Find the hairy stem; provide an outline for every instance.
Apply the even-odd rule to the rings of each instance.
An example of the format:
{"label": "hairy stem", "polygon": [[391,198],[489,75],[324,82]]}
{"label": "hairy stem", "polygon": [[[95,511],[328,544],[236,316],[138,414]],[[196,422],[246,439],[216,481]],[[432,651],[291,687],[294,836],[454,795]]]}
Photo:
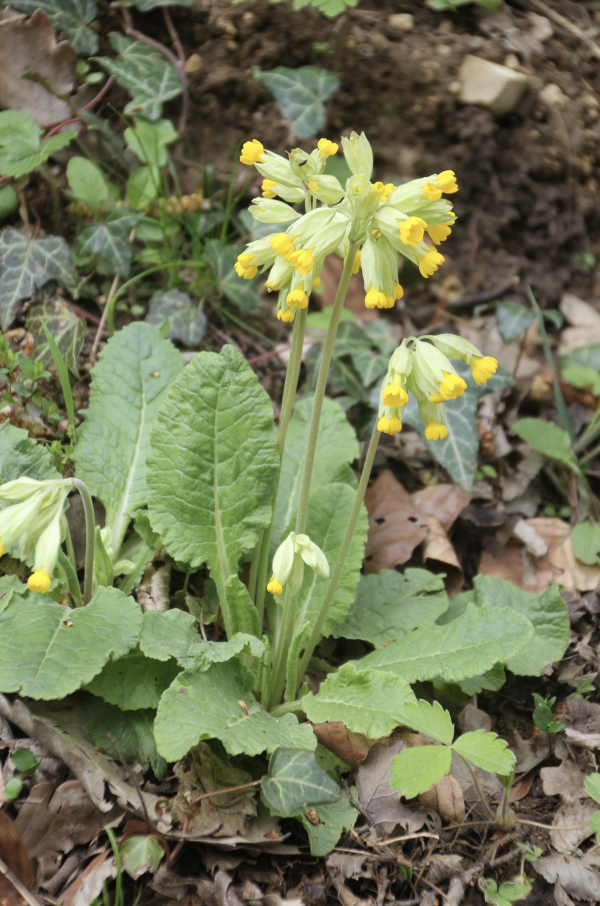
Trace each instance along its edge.
{"label": "hairy stem", "polygon": [[84,509],[86,532],[86,547],[84,580],[83,601],[84,605],[88,604],[92,597],[93,593],[94,565],[95,521],[93,504],[91,496],[86,484],[81,479],[73,479],[73,486],[78,490],[81,496]]}
{"label": "hairy stem", "polygon": [[279,704],[282,697],[285,684],[288,653],[293,640],[296,618],[299,589],[293,593],[287,585],[280,637],[273,669],[272,688],[269,707],[273,707]]}
{"label": "hairy stem", "polygon": [[297,676],[300,684],[319,639],[338,585],[352,539],[363,502],[380,436],[380,433],[375,426],[367,451],[362,472],[353,506],[339,552],[319,614],[299,665]]}

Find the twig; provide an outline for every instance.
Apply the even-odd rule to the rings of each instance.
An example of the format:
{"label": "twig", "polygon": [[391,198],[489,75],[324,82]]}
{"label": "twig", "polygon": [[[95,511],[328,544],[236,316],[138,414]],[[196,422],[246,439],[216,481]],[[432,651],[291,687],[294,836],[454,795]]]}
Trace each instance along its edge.
{"label": "twig", "polygon": [[11,870],[0,857],[0,872],[13,886],[16,890],[30,906],[40,906],[39,902],[28,889]]}
{"label": "twig", "polygon": [[146,44],[165,56],[174,68],[180,81],[182,89],[182,103],[178,131],[180,135],[185,131],[188,107],[188,99],[189,95],[188,88],[187,76],[185,72],[185,58],[183,61],[177,58],[174,53],[161,43],[153,39],[134,28],[127,28],[126,34]]}
{"label": "twig", "polygon": [[374,822],[365,810],[361,806],[361,805],[354,800],[351,794],[349,785],[347,780],[343,778],[343,784],[346,790],[350,804],[356,808],[359,812],[365,819],[371,827],[376,826]]}
{"label": "twig", "polygon": [[391,839],[377,842],[377,846],[387,845],[411,839],[426,838],[433,838],[439,841],[439,835],[428,832],[420,832],[416,833],[408,834],[392,838]]}
{"label": "twig", "polygon": [[389,882],[388,875],[388,871],[386,866],[383,866],[379,874],[378,891],[376,901],[376,906],[384,906],[385,896]]}
{"label": "twig", "polygon": [[530,5],[537,9],[549,18],[564,28],[588,47],[593,54],[600,59],[600,46],[587,35],[574,23],[550,7],[542,0],[530,0]]}
{"label": "twig", "polygon": [[247,360],[247,364],[252,365],[267,360],[280,354],[291,349],[291,343],[284,346],[271,351],[249,359]]}
{"label": "twig", "polygon": [[435,891],[435,892],[446,900],[450,902],[449,896],[445,893],[438,887],[426,878],[423,877],[421,880]]}
{"label": "twig", "polygon": [[202,794],[191,801],[190,805],[193,805],[200,801],[218,796],[235,792],[257,786],[261,784],[261,780],[258,780],[228,788]]}

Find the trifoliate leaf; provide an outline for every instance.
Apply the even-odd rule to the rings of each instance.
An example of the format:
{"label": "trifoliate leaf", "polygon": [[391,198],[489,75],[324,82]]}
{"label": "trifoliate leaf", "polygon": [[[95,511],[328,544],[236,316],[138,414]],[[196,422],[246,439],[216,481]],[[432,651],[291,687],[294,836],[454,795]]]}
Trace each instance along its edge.
{"label": "trifoliate leaf", "polygon": [[247,281],[238,276],[234,268],[237,260],[238,251],[232,247],[216,239],[209,239],[206,243],[204,249],[204,258],[210,264],[219,292],[227,299],[234,303],[243,314],[253,310],[260,303],[260,296],[258,291],[259,275]]}
{"label": "trifoliate leaf", "polygon": [[131,242],[129,238],[132,229],[136,222],[136,218],[115,212],[109,215],[104,223],[96,223],[85,228],[78,237],[76,248],[76,255],[81,264],[89,266],[101,274],[111,276],[118,274],[122,276],[128,276],[133,255]]}
{"label": "trifoliate leaf", "polygon": [[496,306],[496,318],[498,330],[504,343],[509,343],[520,335],[532,324],[536,317],[534,312],[515,302],[508,301],[500,303]]}
{"label": "trifoliate leaf", "polygon": [[132,95],[132,101],[123,109],[126,115],[138,114],[150,120],[158,120],[161,114],[163,103],[179,95],[182,90],[181,83],[174,68],[161,53],[142,43],[117,32],[111,32],[109,36],[111,44],[117,55],[115,58],[103,57],[96,58],[110,74],[115,76],[116,81]]}
{"label": "trifoliate leaf", "polygon": [[[119,708],[87,693],[79,693],[77,700],[77,714],[86,731],[96,746],[105,751],[111,757],[117,760],[121,757],[128,763],[138,762],[145,772],[151,766],[158,779],[165,779],[167,771],[167,764],[157,751],[153,733],[154,711],[150,710],[123,711]],[[113,739],[119,751],[113,746]]]}
{"label": "trifoliate leaf", "polygon": [[405,798],[411,799],[427,791],[448,773],[451,765],[452,751],[449,747],[442,745],[438,746],[430,745],[406,748],[392,759],[390,774],[392,787],[399,790]]}
{"label": "trifoliate leaf", "polygon": [[471,732],[465,733],[456,740],[453,746],[454,751],[484,770],[493,773],[504,775],[511,774],[515,764],[515,756],[507,747],[507,742],[492,732],[487,732],[481,729]]}
{"label": "trifoliate leaf", "polygon": [[62,237],[52,236],[35,239],[30,239],[23,233],[9,226],[0,232],[0,321],[2,330],[7,330],[15,319],[22,301],[34,295],[35,291],[51,281],[55,281],[74,291],[77,279],[67,244]]}
{"label": "trifoliate leaf", "polygon": [[17,692],[35,699],[60,699],[73,692],[96,676],[111,656],[122,657],[136,644],[142,620],[142,613],[138,604],[117,589],[101,587],[87,606],[73,610],[45,599],[39,603],[14,599],[0,617],[0,692]]}
{"label": "trifoliate leaf", "polygon": [[12,7],[30,15],[38,9],[42,10],[48,17],[55,28],[66,33],[66,38],[79,55],[88,55],[95,53],[98,45],[98,36],[93,30],[87,27],[96,17],[97,9],[95,0],[15,0],[10,3]]}
{"label": "trifoliate leaf", "polygon": [[280,718],[274,718],[259,705],[252,692],[254,677],[236,658],[225,664],[213,664],[207,672],[187,670],[178,676],[164,694],[159,705],[154,728],[158,751],[169,761],[177,761],[202,739],[220,738],[228,753],[255,755],[284,746],[313,751],[317,741],[309,724],[299,725],[294,715],[288,714]]}
{"label": "trifoliate leaf", "polygon": [[361,670],[351,663],[342,666],[322,683],[318,694],[310,693],[302,698],[302,706],[310,722],[342,721],[348,729],[374,739],[389,735],[394,728],[404,722],[404,709],[411,702],[415,701],[411,688],[404,680],[389,673],[373,670]]}
{"label": "trifoliate leaf", "polygon": [[136,648],[122,657],[108,662],[100,673],[86,686],[87,690],[100,697],[109,704],[115,705],[124,711],[132,711],[142,709],[156,709],[163,693],[181,670],[173,659],[166,662],[161,662],[147,657]]}
{"label": "trifoliate leaf", "polygon": [[584,780],[584,785],[587,793],[600,805],[600,774],[594,773],[587,776]]}
{"label": "trifoliate leaf", "polygon": [[127,145],[136,155],[141,162],[151,168],[155,175],[155,181],[158,182],[158,170],[168,162],[167,146],[175,141],[179,135],[169,120],[163,119],[153,122],[141,117],[134,117],[134,128],[129,127],[124,132],[124,138]]}
{"label": "trifoliate leaf", "polygon": [[542,453],[549,458],[553,458],[571,465],[575,462],[571,448],[571,441],[567,432],[552,422],[537,418],[523,418],[512,424],[511,430],[532,447]]}
{"label": "trifoliate leaf", "polygon": [[376,574],[362,575],[358,586],[355,600],[344,620],[335,627],[332,634],[336,638],[359,639],[369,642],[379,648],[406,633],[435,621],[448,607],[448,598],[444,590],[444,584],[441,578],[425,570],[409,568],[402,574],[394,570],[385,569]]}
{"label": "trifoliate leaf", "polygon": [[574,554],[580,561],[587,565],[597,564],[600,560],[600,526],[594,524],[589,522],[582,522],[573,529],[571,536],[571,543]]}
{"label": "trifoliate leaf", "polygon": [[244,651],[255,657],[259,657],[264,653],[265,647],[262,641],[254,636],[243,633],[236,633],[229,641],[218,642],[198,640],[190,649],[188,653],[188,667],[206,671],[212,663],[222,663],[230,660],[238,654]]}
{"label": "trifoliate leaf", "polygon": [[196,621],[192,615],[177,609],[172,609],[162,613],[151,610],[144,613],[143,622],[140,637],[140,649],[147,657],[162,661],[167,661],[174,657],[181,665],[187,665],[187,655],[191,646],[200,640],[200,634],[194,629]]}
{"label": "trifoliate leaf", "polygon": [[253,73],[255,78],[264,83],[274,96],[283,117],[291,119],[291,125],[298,139],[302,140],[314,136],[325,126],[326,112],[324,104],[340,86],[339,78],[329,71],[310,66],[302,66],[295,69],[280,66],[270,72],[261,72],[256,68]]}
{"label": "trifoliate leaf", "polygon": [[171,556],[197,568],[206,562],[218,588],[225,626],[230,636],[231,625],[224,586],[228,576],[237,574],[239,556],[254,546],[259,533],[269,523],[279,461],[276,450],[271,401],[243,357],[231,346],[225,345],[219,354],[203,352],[198,354],[174,383],[162,408],[151,437],[151,449],[146,468],[150,518]]}
{"label": "trifoliate leaf", "polygon": [[109,197],[111,193],[109,186],[100,167],[87,158],[80,156],[74,156],[68,161],[66,174],[70,190],[76,199],[94,206],[99,205]]}
{"label": "trifoliate leaf", "polygon": [[597,811],[591,816],[590,821],[590,826],[593,833],[596,834],[596,838],[597,842],[600,842],[600,811]]}
{"label": "trifoliate leaf", "polygon": [[86,326],[84,320],[79,318],[67,304],[59,299],[52,299],[39,306],[36,306],[29,312],[26,323],[27,330],[32,334],[34,343],[34,351],[33,356],[36,360],[41,359],[45,368],[54,361],[44,329],[44,324],[52,336],[69,370],[75,377],[79,378],[78,365],[79,356],[86,333]]}
{"label": "trifoliate leaf", "polygon": [[[321,857],[326,855],[335,847],[343,833],[352,829],[359,815],[358,810],[351,804],[347,791],[343,790],[340,800],[335,803],[326,803],[313,806],[301,810],[294,816],[301,822],[309,837],[311,855],[315,857]],[[350,787],[350,793],[356,802],[357,796],[356,787]]]}
{"label": "trifoliate leaf", "polygon": [[39,481],[57,479],[61,477],[53,464],[52,457],[47,448],[30,438],[27,431],[16,427],[6,421],[0,425],[0,484],[15,480],[20,477],[28,477]]}
{"label": "trifoliate leaf", "polygon": [[521,675],[540,675],[546,666],[562,658],[569,642],[570,622],[567,608],[560,595],[560,586],[554,585],[541,594],[525,591],[509,581],[490,576],[480,576],[474,579],[475,600],[476,604],[491,604],[498,607],[510,607],[527,618],[533,627],[533,635],[525,648],[507,659],[505,663],[512,672]]}
{"label": "trifoliate leaf", "polygon": [[[353,482],[353,474],[348,467],[349,463],[358,458],[359,450],[354,430],[338,405],[328,397],[324,397],[321,415],[311,485],[313,491],[332,482]],[[282,461],[280,485],[274,514],[271,543],[274,550],[279,544],[283,530],[289,525],[298,505],[305,451],[314,399],[313,395],[300,399],[295,405],[293,415],[288,428]]]}
{"label": "trifoliate leaf", "polygon": [[146,459],[150,445],[150,432],[171,384],[183,367],[183,359],[170,342],[164,339],[151,327],[143,323],[132,323],[117,333],[102,351],[92,373],[91,400],[84,424],[78,431],[78,442],[74,456],[78,477],[85,481],[93,495],[103,503],[106,509],[106,524],[113,528],[113,550],[119,548],[131,516],[146,505],[147,495],[145,475]]}
{"label": "trifoliate leaf", "polygon": [[175,289],[164,292],[160,290],[154,293],[150,301],[146,322],[157,328],[161,327],[167,319],[169,327],[168,338],[180,340],[188,348],[197,347],[206,332],[207,319],[203,311],[193,304],[189,296]]}
{"label": "trifoliate leaf", "polygon": [[454,728],[450,714],[436,701],[431,704],[423,699],[417,702],[409,701],[402,706],[402,721],[409,727],[447,745],[451,745],[454,734]]}
{"label": "trifoliate leaf", "polygon": [[261,786],[263,795],[268,804],[272,814],[283,817],[291,817],[301,809],[314,805],[339,802],[342,797],[342,790],[320,766],[314,752],[287,748],[278,748],[270,759],[268,775],[263,777]]}
{"label": "trifoliate leaf", "polygon": [[455,682],[464,678],[483,673],[499,661],[503,662],[523,649],[528,643],[533,633],[531,623],[523,616],[508,607],[500,608],[485,604],[479,607],[469,602],[463,615],[456,620],[444,626],[426,626],[401,638],[384,649],[372,652],[360,660],[360,669],[389,670],[411,682],[421,681],[439,676],[448,681]]}

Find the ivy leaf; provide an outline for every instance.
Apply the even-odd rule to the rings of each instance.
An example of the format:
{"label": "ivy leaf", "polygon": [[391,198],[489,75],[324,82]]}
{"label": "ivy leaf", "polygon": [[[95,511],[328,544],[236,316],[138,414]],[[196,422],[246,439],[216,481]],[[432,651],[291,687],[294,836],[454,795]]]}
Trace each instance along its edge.
{"label": "ivy leaf", "polygon": [[399,790],[406,799],[411,799],[427,791],[442,779],[450,770],[452,754],[452,750],[444,745],[429,745],[406,748],[392,759],[390,771],[391,785],[394,789]]}
{"label": "ivy leaf", "polygon": [[187,665],[187,655],[191,646],[200,640],[198,632],[194,629],[196,621],[192,615],[177,609],[172,609],[162,613],[150,610],[144,613],[140,639],[140,649],[149,658],[161,661],[167,661],[174,657],[183,666]]}
{"label": "ivy leaf", "polygon": [[302,66],[295,69],[280,66],[270,72],[262,72],[256,67],[253,72],[254,78],[266,85],[275,98],[282,116],[291,120],[291,125],[298,139],[302,140],[314,136],[325,126],[326,112],[324,104],[341,85],[337,76],[330,72],[313,66]]}
{"label": "ivy leaf", "polygon": [[77,279],[67,244],[62,237],[52,236],[35,239],[30,239],[23,233],[9,226],[0,232],[0,318],[2,331],[7,330],[14,321],[23,300],[32,297],[35,291],[51,281],[56,281],[71,290],[75,289]]}
{"label": "ivy leaf", "polygon": [[[559,660],[563,657],[569,642],[570,622],[567,608],[560,595],[560,586],[554,585],[541,594],[532,593],[519,588],[509,581],[490,576],[477,576],[474,581],[475,601],[476,605],[491,604],[497,607],[510,608],[527,618],[533,627],[533,635],[526,647],[505,660],[507,667],[514,673],[521,675],[540,675],[547,665]],[[498,661],[505,662],[499,656]]]}
{"label": "ivy leaf", "polygon": [[411,395],[405,410],[403,420],[417,431],[427,447],[439,463],[445,468],[456,483],[465,490],[471,490],[475,476],[479,443],[477,428],[477,406],[480,398],[489,393],[508,388],[514,384],[514,380],[502,367],[485,385],[478,387],[473,381],[470,367],[462,362],[457,362],[455,366],[458,374],[467,381],[468,387],[462,396],[444,405],[444,419],[449,433],[446,439],[433,442],[426,441],[424,433],[425,427],[422,422],[415,399]]}
{"label": "ivy leaf", "polygon": [[[325,396],[320,420],[311,486],[312,491],[334,482],[354,483],[354,476],[347,465],[358,457],[359,449],[354,430],[337,403]],[[281,467],[281,475],[277,500],[274,513],[271,543],[274,550],[279,545],[283,530],[289,525],[298,505],[306,445],[314,399],[313,395],[301,398],[295,405],[292,419],[289,424]]]}
{"label": "ivy leaf", "polygon": [[137,222],[136,218],[115,212],[108,216],[105,222],[91,225],[85,228],[78,237],[76,248],[77,259],[103,275],[112,276],[118,274],[125,277],[129,274],[132,258],[132,246],[129,238],[132,228]]}
{"label": "ivy leaf", "polygon": [[536,317],[534,312],[517,303],[510,301],[499,303],[496,307],[496,318],[498,331],[504,343],[508,344],[519,336],[532,324]]}
{"label": "ivy leaf", "polygon": [[268,774],[263,777],[261,787],[263,795],[268,804],[272,814],[283,817],[293,817],[299,810],[311,805],[339,802],[343,791],[320,766],[314,752],[283,747],[277,749],[270,758]]}
{"label": "ivy leaf", "polygon": [[572,467],[577,465],[571,450],[571,441],[567,432],[552,422],[537,418],[523,418],[512,424],[512,429],[518,436],[532,447],[542,453],[549,458],[556,459],[565,463]]}
{"label": "ivy leaf", "polygon": [[12,601],[0,617],[0,690],[4,692],[17,692],[35,699],[60,699],[73,692],[98,674],[111,655],[118,657],[125,655],[136,643],[142,620],[141,608],[133,599],[114,588],[101,587],[88,605],[74,610],[46,599],[37,603],[26,600]]}
{"label": "ivy leaf", "polygon": [[79,318],[66,303],[59,299],[52,299],[40,306],[36,306],[29,312],[26,323],[27,330],[32,334],[34,343],[35,359],[41,359],[45,369],[54,360],[43,327],[45,325],[52,336],[69,370],[75,377],[79,379],[78,364],[79,355],[87,332],[84,320]]}
{"label": "ivy leaf", "polygon": [[117,32],[110,32],[109,37],[111,44],[117,55],[116,58],[102,57],[95,58],[110,74],[115,76],[116,81],[132,95],[132,101],[123,109],[126,115],[138,114],[150,120],[160,119],[163,103],[179,95],[182,89],[176,70],[161,53],[142,43]]}
{"label": "ivy leaf", "polygon": [[408,726],[446,745],[451,745],[454,734],[454,728],[450,714],[435,700],[432,704],[423,700],[417,701],[409,701],[402,706],[402,721]]}
{"label": "ivy leaf", "polygon": [[151,708],[156,709],[163,693],[181,670],[173,659],[166,662],[161,662],[147,657],[140,651],[136,649],[121,657],[108,662],[97,676],[85,688],[111,705],[115,705],[125,712]]}
{"label": "ivy leaf", "polygon": [[156,328],[160,328],[166,319],[168,320],[169,328],[168,338],[180,340],[188,348],[196,348],[205,335],[207,322],[204,312],[193,304],[189,296],[176,289],[165,291],[158,291],[153,294],[149,304],[149,310],[145,320]]}
{"label": "ivy leaf", "polygon": [[194,745],[205,739],[219,738],[230,755],[244,753],[255,756],[265,751],[272,752],[283,745],[313,751],[317,741],[309,724],[299,726],[293,713],[275,719],[259,705],[252,692],[254,677],[236,658],[227,663],[213,664],[208,671],[187,670],[180,674],[163,695],[159,705],[154,728],[158,751],[169,761],[175,761],[183,757]]}
{"label": "ivy leaf", "polygon": [[596,371],[600,371],[600,344],[590,344],[592,345],[583,346],[576,349],[561,357],[559,363],[561,371],[570,366],[584,366],[592,368]]}
{"label": "ivy leaf", "polygon": [[369,642],[378,648],[417,628],[433,622],[447,609],[449,604],[443,581],[440,577],[422,569],[408,568],[403,574],[394,570],[384,569],[376,574],[362,575],[358,585],[356,597],[345,618],[332,630],[334,638],[359,639]]}
{"label": "ivy leaf", "polygon": [[123,869],[135,880],[148,871],[153,873],[157,871],[161,861],[165,856],[165,849],[156,837],[139,835],[131,837],[121,844],[120,851]]}
{"label": "ivy leaf", "polygon": [[[144,771],[151,767],[159,780],[167,776],[167,763],[157,752],[153,732],[154,710],[141,710],[125,712],[93,695],[80,693],[77,702],[77,714],[87,733],[97,747],[105,751],[107,755],[119,761],[119,755],[128,763],[138,762]],[[118,748],[117,752],[110,737],[114,740]]]}
{"label": "ivy leaf", "polygon": [[132,323],[117,333],[105,346],[92,373],[91,400],[83,426],[79,429],[77,446],[74,456],[77,467],[77,475],[87,483],[91,493],[103,503],[106,509],[106,523],[113,529],[113,550],[119,548],[131,516],[147,503],[145,467],[150,444],[150,433],[170,385],[183,368],[183,359],[170,342],[164,339],[151,327],[143,323]]}
{"label": "ivy leaf", "polygon": [[439,677],[447,681],[452,682],[483,673],[498,662],[503,662],[524,648],[528,643],[533,633],[533,627],[525,617],[508,607],[502,608],[484,604],[480,607],[468,602],[464,613],[457,619],[446,625],[429,625],[410,633],[383,649],[372,652],[360,660],[360,669],[390,670],[410,682],[422,681]]}
{"label": "ivy leaf", "polygon": [[453,750],[485,771],[502,775],[511,774],[515,764],[515,755],[507,748],[507,742],[492,732],[487,732],[481,729],[471,732],[465,733],[456,740],[453,746]]}
{"label": "ivy leaf", "polygon": [[[309,837],[311,856],[320,857],[327,855],[335,847],[343,833],[352,829],[359,815],[358,811],[351,803],[347,792],[343,790],[340,800],[335,803],[324,803],[307,809],[303,809],[294,816],[301,822]],[[357,791],[353,786],[350,791],[354,799],[357,800]]]}
{"label": "ivy leaf", "polygon": [[337,672],[329,675],[321,685],[318,694],[310,693],[302,698],[303,709],[311,722],[342,721],[349,730],[374,739],[389,735],[394,728],[404,722],[404,707],[415,700],[411,689],[407,682],[393,674],[375,670],[362,670],[349,663],[341,666]]}
{"label": "ivy leaf", "polygon": [[0,484],[22,477],[28,477],[39,481],[57,479],[61,477],[53,464],[52,457],[47,448],[30,438],[27,431],[16,427],[6,421],[0,425]]}
{"label": "ivy leaf", "polygon": [[204,257],[208,262],[212,270],[220,293],[236,305],[242,313],[250,312],[259,305],[260,299],[258,284],[260,279],[258,275],[250,280],[245,280],[237,275],[235,268],[238,253],[236,249],[223,243],[216,239],[209,239],[206,243],[204,249]]}
{"label": "ivy leaf", "polygon": [[63,133],[41,140],[42,130],[26,113],[18,110],[0,111],[0,175],[17,178],[31,172],[47,160],[51,154],[68,144],[78,134],[73,131]]}
{"label": "ivy leaf", "polygon": [[154,529],[160,534],[170,555],[195,568],[207,563],[218,589],[227,635],[231,635],[231,623],[225,593],[225,582],[230,575],[237,574],[239,556],[253,547],[260,531],[269,523],[278,467],[271,402],[254,373],[240,354],[231,346],[225,345],[219,354],[204,352],[198,354],[174,383],[162,408],[151,436],[151,452],[146,463],[150,520]]}
{"label": "ivy leaf", "polygon": [[87,27],[96,17],[97,9],[95,0],[15,0],[14,4],[11,0],[12,7],[30,15],[40,8],[46,14],[55,28],[66,33],[67,39],[79,55],[91,55],[97,50],[98,42],[98,36],[93,30]]}
{"label": "ivy leaf", "polygon": [[221,663],[229,661],[238,654],[244,651],[255,657],[260,657],[265,651],[264,643],[254,636],[244,633],[237,633],[227,642],[218,642],[198,640],[188,652],[188,665],[199,670],[207,670],[214,663]]}

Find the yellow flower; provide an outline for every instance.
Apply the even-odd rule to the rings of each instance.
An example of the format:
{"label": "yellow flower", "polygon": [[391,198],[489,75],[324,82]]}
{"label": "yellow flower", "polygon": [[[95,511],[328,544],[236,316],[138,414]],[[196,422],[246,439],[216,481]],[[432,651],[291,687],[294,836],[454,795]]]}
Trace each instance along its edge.
{"label": "yellow flower", "polygon": [[277,318],[285,323],[290,323],[294,321],[295,317],[295,313],[290,310],[283,310],[279,309],[277,312]]}
{"label": "yellow flower", "polygon": [[282,256],[284,260],[288,260],[290,255],[295,252],[295,248],[294,239],[284,232],[280,232],[269,237],[269,242],[272,246],[278,255]]}
{"label": "yellow flower", "polygon": [[0,540],[0,559],[4,554],[4,548]]}
{"label": "yellow flower", "polygon": [[262,160],[262,156],[264,153],[264,147],[261,142],[255,139],[244,143],[240,157],[240,163],[247,165],[253,165]]}
{"label": "yellow flower", "polygon": [[411,216],[404,221],[399,222],[400,238],[405,245],[418,245],[423,239],[424,231],[427,227],[426,222],[421,218],[415,216]]}
{"label": "yellow flower", "polygon": [[382,397],[382,401],[384,405],[391,408],[395,408],[406,405],[408,401],[408,395],[402,386],[399,379],[395,379],[392,383],[387,386],[383,392]]}
{"label": "yellow flower", "polygon": [[306,275],[314,268],[314,260],[312,256],[312,250],[304,249],[299,249],[288,256],[287,260],[296,270],[299,274]]}
{"label": "yellow flower", "polygon": [[263,197],[268,198],[275,198],[277,193],[272,190],[277,185],[276,181],[268,179],[264,179],[262,183],[261,189]]}
{"label": "yellow flower", "polygon": [[[361,253],[360,249],[356,252],[351,273],[354,275],[358,274],[361,264]],[[346,263],[347,255],[343,261],[344,265]]]}
{"label": "yellow flower", "polygon": [[278,595],[282,594],[283,588],[282,583],[276,579],[272,579],[267,585],[267,591],[274,595]]}
{"label": "yellow flower", "polygon": [[430,398],[432,403],[436,404],[455,399],[463,394],[467,386],[466,382],[459,376],[452,373],[444,373],[443,381],[440,384],[438,394],[430,394]]}
{"label": "yellow flower", "polygon": [[444,194],[452,194],[458,192],[458,187],[454,171],[450,170],[445,170],[440,173],[437,178],[437,186]]}
{"label": "yellow flower", "polygon": [[421,257],[419,261],[419,269],[422,276],[426,278],[430,276],[437,271],[438,267],[445,261],[444,257],[435,249],[430,249],[425,256]]}
{"label": "yellow flower", "polygon": [[33,592],[40,594],[44,594],[48,592],[51,582],[51,578],[42,567],[31,574],[27,582],[29,589]]}
{"label": "yellow flower", "polygon": [[258,269],[257,267],[253,266],[253,257],[247,254],[243,253],[238,256],[235,268],[236,273],[245,280],[249,280],[256,276]]}
{"label": "yellow flower", "polygon": [[448,431],[445,425],[436,422],[432,420],[425,428],[425,436],[428,441],[435,441],[439,439],[445,439],[448,435]]}
{"label": "yellow flower", "polygon": [[401,420],[394,416],[389,419],[383,415],[377,422],[377,428],[379,432],[391,435],[398,433],[402,430],[402,425]]}
{"label": "yellow flower", "polygon": [[437,245],[446,240],[451,233],[451,227],[455,221],[449,221],[441,224],[433,225],[428,226],[427,232],[434,243]]}
{"label": "yellow flower", "polygon": [[423,193],[427,198],[430,201],[434,202],[440,200],[442,196],[442,192],[435,184],[428,180],[422,188]]}
{"label": "yellow flower", "polygon": [[291,307],[297,307],[304,310],[308,304],[308,297],[304,291],[300,288],[297,288],[292,290],[287,294],[286,301],[287,305]]}
{"label": "yellow flower", "polygon": [[371,287],[365,297],[365,306],[369,309],[373,309],[377,307],[381,309],[387,307],[387,302],[385,294]]}
{"label": "yellow flower", "polygon": [[394,283],[394,299],[397,300],[401,299],[403,297],[404,293],[403,287],[398,283]]}
{"label": "yellow flower", "polygon": [[378,196],[382,196],[385,192],[385,185],[381,182],[376,182],[373,186],[371,191],[374,195]]}
{"label": "yellow flower", "polygon": [[489,356],[485,356],[481,358],[472,358],[470,363],[472,370],[472,374],[473,378],[478,385],[485,384],[495,373],[499,364],[495,358]]}
{"label": "yellow flower", "polygon": [[271,281],[267,281],[266,283],[266,287],[268,291],[278,291],[280,287],[279,284],[277,284]]}
{"label": "yellow flower", "polygon": [[317,144],[318,150],[319,148],[320,157],[327,157],[335,155],[338,151],[339,147],[337,143],[332,142],[325,138],[321,138]]}
{"label": "yellow flower", "polygon": [[317,275],[314,280],[313,285],[313,289],[319,288],[322,282],[321,277]]}

